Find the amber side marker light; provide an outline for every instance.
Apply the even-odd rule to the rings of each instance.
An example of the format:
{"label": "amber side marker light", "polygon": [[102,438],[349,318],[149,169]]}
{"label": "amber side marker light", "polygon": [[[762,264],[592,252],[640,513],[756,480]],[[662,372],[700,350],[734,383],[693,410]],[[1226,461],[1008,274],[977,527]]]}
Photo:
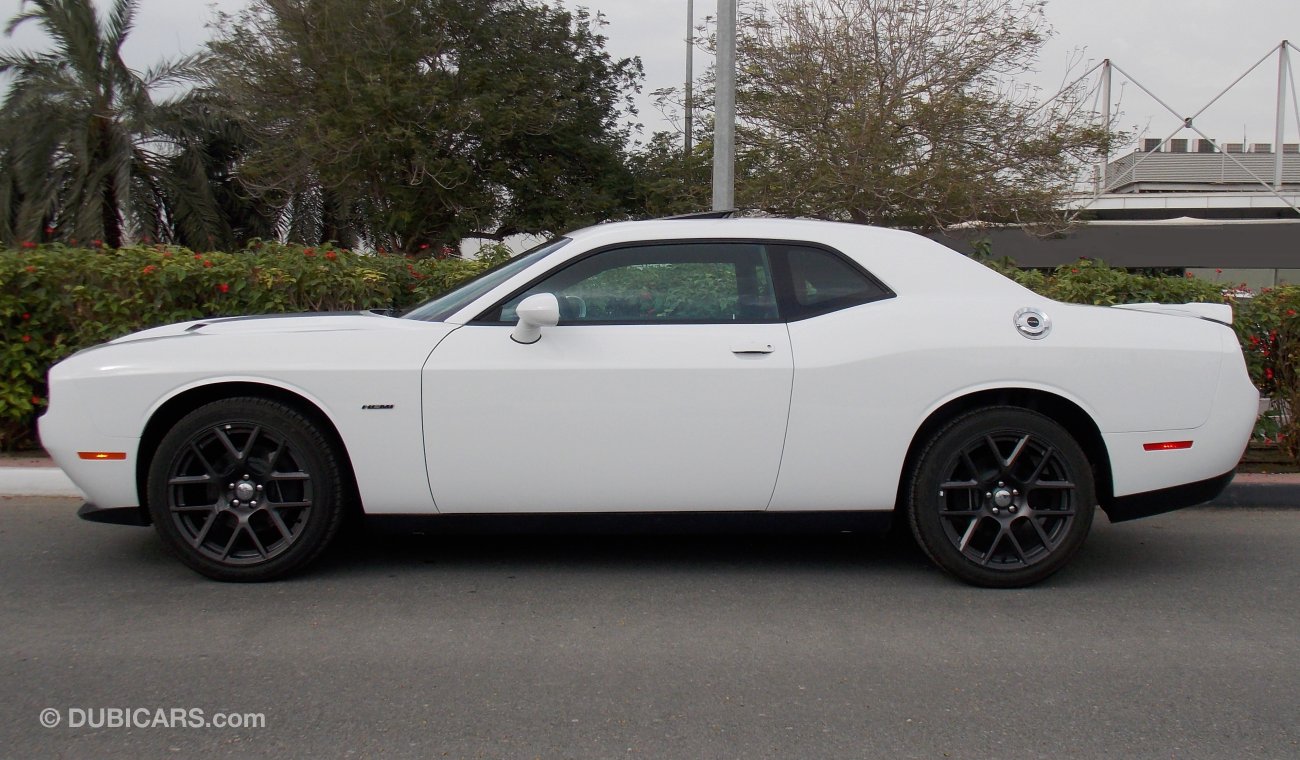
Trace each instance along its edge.
{"label": "amber side marker light", "polygon": [[1175,441],[1147,443],[1143,444],[1144,451],[1160,451],[1184,449],[1188,449],[1192,447],[1193,441],[1188,440],[1186,441]]}
{"label": "amber side marker light", "polygon": [[79,458],[85,460],[126,460],[126,452],[97,452],[91,451],[89,452],[78,452]]}

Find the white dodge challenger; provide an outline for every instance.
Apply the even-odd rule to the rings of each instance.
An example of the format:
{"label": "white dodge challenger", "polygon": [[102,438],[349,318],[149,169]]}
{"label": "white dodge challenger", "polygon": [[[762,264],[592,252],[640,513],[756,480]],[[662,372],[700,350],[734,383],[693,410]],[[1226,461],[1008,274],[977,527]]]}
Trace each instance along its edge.
{"label": "white dodge challenger", "polygon": [[601,225],[556,238],[398,317],[361,313],[210,319],[145,330],[78,353],[51,368],[49,410],[40,420],[41,442],[88,498],[79,515],[90,520],[152,525],[183,563],[213,579],[263,581],[302,569],[328,547],[351,509],[375,515],[614,513],[900,513],[935,564],[965,582],[1001,588],[1035,583],[1060,569],[1085,541],[1097,505],[1115,522],[1205,502],[1225,488],[1251,433],[1259,405],[1225,305],[1093,307],[1053,302],[936,243],[910,233],[827,222],[699,217]]}

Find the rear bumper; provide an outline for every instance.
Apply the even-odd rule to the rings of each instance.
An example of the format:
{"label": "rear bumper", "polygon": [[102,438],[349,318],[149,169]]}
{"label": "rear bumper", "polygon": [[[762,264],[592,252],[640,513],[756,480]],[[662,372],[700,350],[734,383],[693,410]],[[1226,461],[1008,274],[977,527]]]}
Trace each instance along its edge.
{"label": "rear bumper", "polygon": [[138,506],[100,507],[90,502],[85,502],[77,512],[77,516],[87,521],[114,524],[138,526],[147,526],[151,524],[146,512]]}
{"label": "rear bumper", "polygon": [[1222,475],[1192,483],[1114,498],[1109,504],[1103,504],[1102,508],[1112,523],[1142,518],[1204,503],[1214,499],[1224,491],[1235,475],[1235,469]]}

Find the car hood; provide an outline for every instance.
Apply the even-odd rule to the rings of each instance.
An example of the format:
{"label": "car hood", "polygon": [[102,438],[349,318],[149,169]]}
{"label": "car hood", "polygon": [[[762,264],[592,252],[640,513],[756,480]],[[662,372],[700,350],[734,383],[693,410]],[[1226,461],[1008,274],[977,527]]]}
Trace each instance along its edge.
{"label": "car hood", "polygon": [[401,321],[375,312],[364,311],[360,312],[338,312],[258,315],[254,316],[211,318],[167,325],[143,330],[112,340],[109,344],[118,344],[195,334],[208,335],[283,333],[361,331],[381,330],[397,326]]}

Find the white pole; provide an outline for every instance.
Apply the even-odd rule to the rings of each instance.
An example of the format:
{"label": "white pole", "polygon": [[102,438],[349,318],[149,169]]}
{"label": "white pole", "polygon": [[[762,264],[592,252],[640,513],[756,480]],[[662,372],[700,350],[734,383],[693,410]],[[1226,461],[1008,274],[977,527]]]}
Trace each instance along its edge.
{"label": "white pole", "polygon": [[1101,84],[1103,102],[1102,109],[1102,125],[1106,133],[1105,143],[1106,149],[1100,164],[1100,185],[1099,192],[1106,192],[1108,185],[1108,164],[1110,152],[1111,100],[1111,91],[1112,75],[1110,59],[1103,60]]}
{"label": "white pole", "polygon": [[694,0],[687,0],[686,58],[684,132],[684,153],[688,158],[692,152],[693,110],[692,106],[693,90],[693,40]]}
{"label": "white pole", "polygon": [[1286,80],[1288,69],[1288,42],[1284,39],[1278,48],[1278,75],[1274,151],[1275,149],[1274,170],[1274,189],[1278,191],[1282,190],[1283,144],[1285,126],[1285,102]]}
{"label": "white pole", "polygon": [[713,210],[719,211],[734,209],[735,99],[735,66],[737,11],[737,0],[718,0],[718,18],[717,41],[713,184]]}

